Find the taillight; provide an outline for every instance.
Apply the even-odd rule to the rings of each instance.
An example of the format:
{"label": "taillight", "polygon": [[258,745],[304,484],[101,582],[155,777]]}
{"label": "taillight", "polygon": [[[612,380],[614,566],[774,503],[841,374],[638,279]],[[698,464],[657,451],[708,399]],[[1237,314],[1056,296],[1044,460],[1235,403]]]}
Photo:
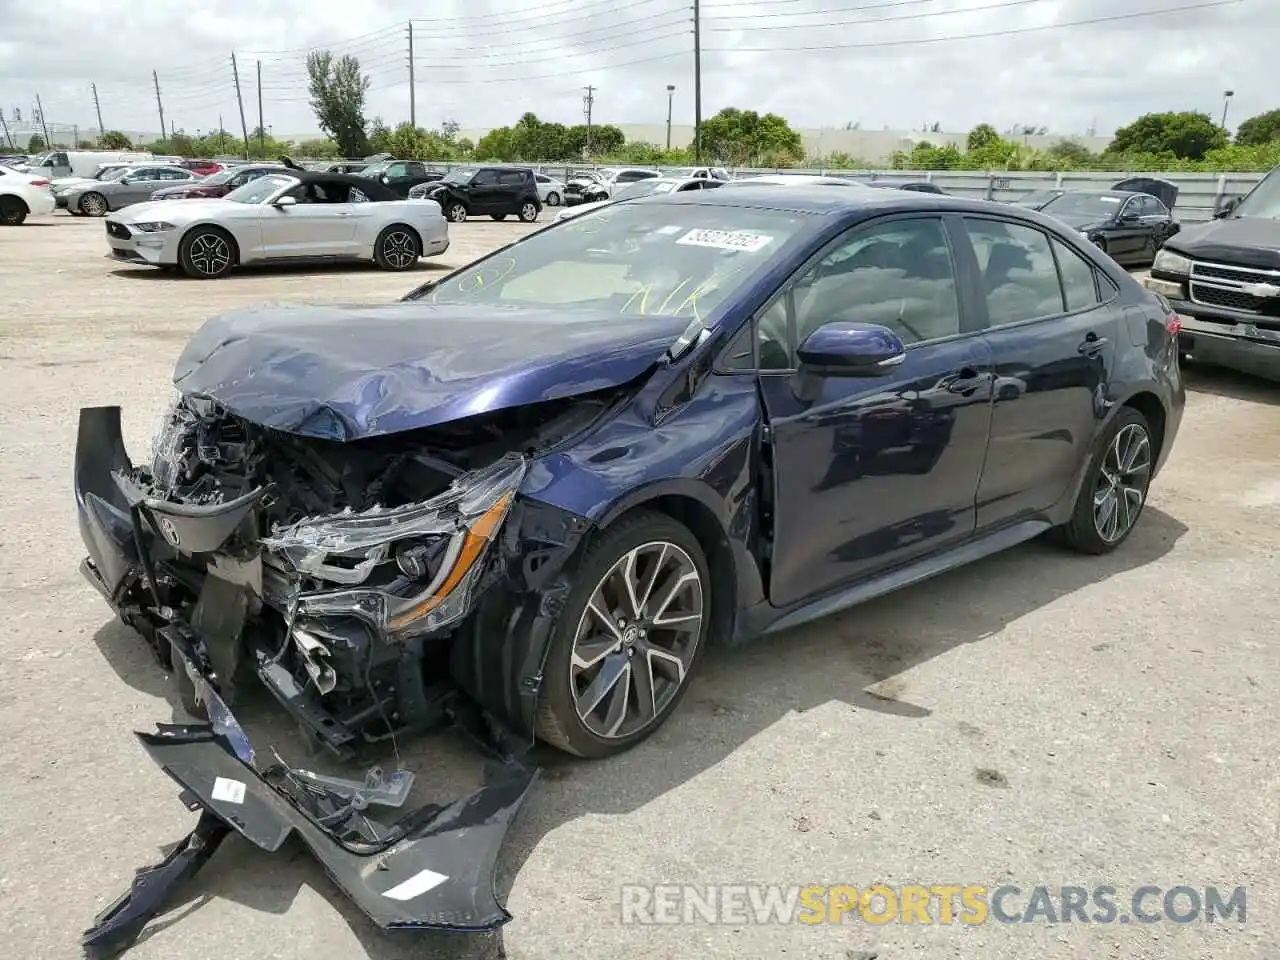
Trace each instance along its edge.
{"label": "taillight", "polygon": [[50,186],[50,181],[42,179],[31,180],[31,185],[37,187],[46,187]]}
{"label": "taillight", "polygon": [[1166,319],[1166,329],[1171,335],[1176,336],[1179,332],[1182,325],[1182,319],[1175,315]]}

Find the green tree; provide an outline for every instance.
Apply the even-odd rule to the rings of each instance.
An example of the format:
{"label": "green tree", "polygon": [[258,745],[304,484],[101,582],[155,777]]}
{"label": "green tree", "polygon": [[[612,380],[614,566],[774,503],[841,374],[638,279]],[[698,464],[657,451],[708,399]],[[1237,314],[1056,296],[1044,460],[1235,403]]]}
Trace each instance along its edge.
{"label": "green tree", "polygon": [[133,149],[133,145],[131,141],[122,131],[110,130],[102,133],[100,140],[102,148],[108,150],[117,150],[128,151]]}
{"label": "green tree", "polygon": [[329,50],[315,50],[308,54],[306,63],[309,80],[310,101],[320,127],[338,146],[342,155],[353,158],[365,155],[370,151],[364,114],[365,101],[370,83],[369,77],[361,72],[358,58],[348,55],[335,59]]}
{"label": "green tree", "polygon": [[82,150],[91,151],[97,149],[97,144],[90,140],[80,140],[77,144],[77,149]]}
{"label": "green tree", "polygon": [[973,153],[997,145],[1003,140],[993,125],[982,123],[975,127],[968,133],[966,143],[966,151]]}
{"label": "green tree", "polygon": [[1275,109],[1245,120],[1238,127],[1235,136],[1235,144],[1242,146],[1259,146],[1280,140],[1280,109]]}
{"label": "green tree", "polygon": [[516,140],[511,127],[499,127],[491,130],[478,140],[474,149],[474,159],[481,161],[489,160],[494,161],[510,162],[517,159]]}
{"label": "green tree", "polygon": [[28,141],[27,150],[28,154],[34,154],[44,152],[47,148],[45,140],[39,134],[33,134]]}
{"label": "green tree", "polygon": [[1088,147],[1078,141],[1071,139],[1064,139],[1047,148],[1046,153],[1052,160],[1059,162],[1067,168],[1076,169],[1086,169],[1096,164],[1097,157]]}
{"label": "green tree", "polygon": [[1217,125],[1207,113],[1191,111],[1152,113],[1140,117],[1132,123],[1117,130],[1113,142],[1107,146],[1106,154],[1142,153],[1155,155],[1168,154],[1175,158],[1198,160],[1204,157],[1207,152],[1227,145],[1227,132]]}
{"label": "green tree", "polygon": [[315,159],[336,159],[341,155],[336,143],[328,138],[301,141],[295,145],[295,150],[300,158]]}
{"label": "green tree", "polygon": [[701,135],[703,150],[709,156],[734,166],[752,166],[767,161],[776,166],[786,166],[801,160],[804,154],[802,141],[799,133],[792,129],[784,118],[772,113],[761,115],[752,110],[745,111],[730,107],[726,108],[701,124]]}

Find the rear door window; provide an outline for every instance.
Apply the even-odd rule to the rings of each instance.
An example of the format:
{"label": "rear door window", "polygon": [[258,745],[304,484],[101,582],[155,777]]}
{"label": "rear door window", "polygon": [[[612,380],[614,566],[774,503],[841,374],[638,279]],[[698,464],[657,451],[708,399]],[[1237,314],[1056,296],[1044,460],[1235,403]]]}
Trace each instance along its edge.
{"label": "rear door window", "polygon": [[999,220],[966,218],[965,223],[978,263],[987,300],[989,323],[993,327],[1061,314],[1064,310],[1064,297],[1048,235],[1035,228]]}

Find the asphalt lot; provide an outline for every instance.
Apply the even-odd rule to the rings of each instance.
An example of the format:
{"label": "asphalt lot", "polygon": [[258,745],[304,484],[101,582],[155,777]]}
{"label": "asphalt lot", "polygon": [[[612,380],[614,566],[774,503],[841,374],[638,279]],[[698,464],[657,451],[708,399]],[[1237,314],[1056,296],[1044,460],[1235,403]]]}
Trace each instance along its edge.
{"label": "asphalt lot", "polygon": [[[1280,954],[1275,906],[1280,885],[1280,731],[1273,708],[1280,685],[1280,648],[1273,642],[1280,570],[1280,389],[1225,372],[1191,369],[1189,406],[1177,445],[1138,530],[1117,554],[1090,560],[1038,542],[786,635],[711,656],[674,719],[645,745],[612,762],[573,762],[554,757],[508,840],[498,885],[516,919],[496,936],[383,935],[352,906],[299,847],[273,859],[230,840],[201,875],[188,899],[129,955],[140,958],[483,958],[627,960],[631,958],[989,958],[1273,958]],[[264,302],[390,300],[448,265],[463,263],[527,227],[484,220],[455,227],[450,253],[407,276],[364,267],[243,273],[199,283],[106,261],[102,223],[57,216],[0,232],[0,607],[9,615],[0,648],[0,957],[74,958],[80,930],[129,883],[134,868],[158,860],[195,822],[129,733],[172,718],[170,688],[135,635],[120,625],[75,569],[82,555],[69,483],[78,407],[119,402],[131,450],[144,454],[179,349],[204,318],[223,309]],[[1248,922],[1125,924],[748,925],[630,926],[621,923],[622,884],[983,884],[1116,886],[1122,902],[1138,885],[1248,887]],[[403,758],[422,783],[457,796],[467,759],[446,736],[409,745]],[[299,758],[293,733],[265,703],[243,715],[262,755],[274,744],[291,761]]]}

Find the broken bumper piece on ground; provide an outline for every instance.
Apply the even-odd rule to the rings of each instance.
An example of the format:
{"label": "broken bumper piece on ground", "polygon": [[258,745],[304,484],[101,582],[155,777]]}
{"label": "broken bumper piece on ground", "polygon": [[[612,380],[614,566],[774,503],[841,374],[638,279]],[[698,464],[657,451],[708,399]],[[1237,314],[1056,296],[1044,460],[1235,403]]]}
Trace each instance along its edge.
{"label": "broken bumper piece on ground", "polygon": [[277,852],[296,833],[339,887],[380,927],[480,932],[498,927],[511,917],[495,898],[494,871],[505,836],[538,772],[510,759],[489,764],[482,789],[447,806],[428,805],[386,825],[369,814],[368,805],[404,802],[394,777],[383,793],[353,790],[351,784],[276,764],[259,772],[248,737],[179,641],[173,648],[174,669],[185,672],[209,718],[208,724],[159,724],[155,732],[137,734],[144,748],[156,763],[182,787],[180,798],[189,809],[201,812],[195,828],[161,863],[140,871],[127,892],[96,918],[95,925],[84,934],[83,945],[92,958],[112,957],[131,947],[150,920],[176,904],[180,887],[194,877],[232,830],[267,853]]}

